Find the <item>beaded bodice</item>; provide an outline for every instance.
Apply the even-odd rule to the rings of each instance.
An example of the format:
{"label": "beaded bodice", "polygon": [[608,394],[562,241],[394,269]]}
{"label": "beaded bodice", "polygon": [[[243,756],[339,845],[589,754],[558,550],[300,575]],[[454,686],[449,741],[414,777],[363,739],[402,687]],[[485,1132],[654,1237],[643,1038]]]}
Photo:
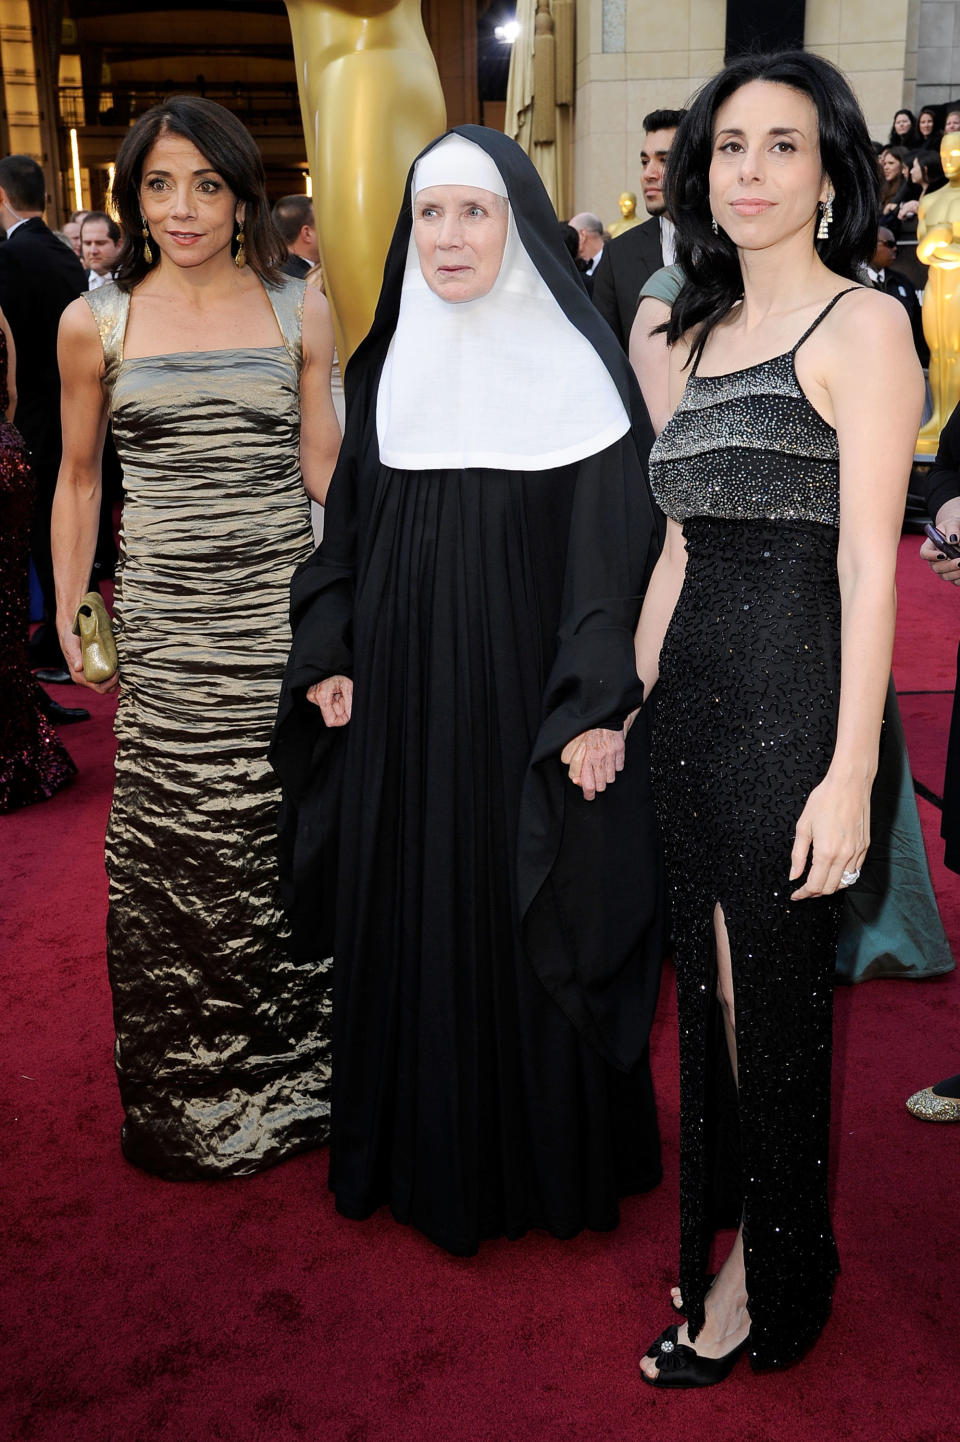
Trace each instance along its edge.
{"label": "beaded bodice", "polygon": [[665,513],[680,523],[694,516],[749,520],[806,520],[833,526],[839,525],[839,455],[836,431],[815,410],[798,383],[795,362],[800,347],[846,291],[834,297],[791,350],[771,359],[725,375],[703,376],[694,367],[678,406],[651,450],[649,474],[654,497]]}

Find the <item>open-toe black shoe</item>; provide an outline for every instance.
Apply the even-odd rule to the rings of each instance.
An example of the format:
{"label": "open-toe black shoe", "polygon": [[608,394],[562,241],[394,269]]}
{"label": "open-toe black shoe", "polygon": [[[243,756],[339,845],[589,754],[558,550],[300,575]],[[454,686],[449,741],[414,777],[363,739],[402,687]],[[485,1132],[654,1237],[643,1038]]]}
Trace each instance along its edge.
{"label": "open-toe black shoe", "polygon": [[748,1345],[750,1335],[724,1356],[714,1359],[699,1356],[692,1347],[678,1342],[678,1326],[674,1323],[659,1336],[645,1355],[657,1363],[657,1377],[651,1378],[641,1369],[643,1380],[653,1387],[676,1389],[702,1388],[714,1385],[725,1380]]}
{"label": "open-toe black shoe", "polygon": [[[670,1304],[672,1309],[680,1316],[686,1317],[687,1313],[685,1305],[678,1305],[677,1301],[671,1297]],[[707,1292],[716,1280],[716,1274],[708,1274],[705,1279],[707,1284]]]}

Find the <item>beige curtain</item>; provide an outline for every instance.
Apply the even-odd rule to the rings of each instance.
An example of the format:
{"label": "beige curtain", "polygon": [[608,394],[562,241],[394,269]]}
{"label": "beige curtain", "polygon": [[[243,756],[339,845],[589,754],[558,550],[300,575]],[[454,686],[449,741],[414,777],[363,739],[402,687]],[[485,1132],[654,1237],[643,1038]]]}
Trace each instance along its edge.
{"label": "beige curtain", "polygon": [[574,46],[573,42],[574,0],[518,0],[516,18],[521,30],[512,50],[506,101],[505,133],[512,136],[532,159],[561,220],[569,219],[572,206],[572,142],[573,132]]}

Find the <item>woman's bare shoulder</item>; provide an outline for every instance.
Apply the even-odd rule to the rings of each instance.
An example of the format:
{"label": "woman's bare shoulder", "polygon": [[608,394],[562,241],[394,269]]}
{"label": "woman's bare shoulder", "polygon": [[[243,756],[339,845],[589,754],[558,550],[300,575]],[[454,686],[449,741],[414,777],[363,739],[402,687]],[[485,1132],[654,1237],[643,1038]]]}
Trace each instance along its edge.
{"label": "woman's bare shoulder", "polygon": [[898,344],[905,338],[912,344],[912,335],[909,318],[905,306],[895,297],[867,286],[857,285],[837,292],[837,300],[824,328],[831,341],[850,353],[862,352],[878,345]]}

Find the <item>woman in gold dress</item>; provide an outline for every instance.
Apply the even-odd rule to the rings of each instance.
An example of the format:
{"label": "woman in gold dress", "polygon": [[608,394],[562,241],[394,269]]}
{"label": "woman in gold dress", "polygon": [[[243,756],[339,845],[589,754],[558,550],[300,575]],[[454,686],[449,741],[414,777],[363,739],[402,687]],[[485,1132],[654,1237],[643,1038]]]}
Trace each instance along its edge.
{"label": "woman in gold dress", "polygon": [[265,757],[289,640],[287,596],[291,571],[313,550],[307,496],[322,500],[340,441],[329,392],[334,330],[323,295],[279,274],[282,245],[269,219],[259,152],[238,120],[220,106],[195,97],[175,97],[146,114],[128,134],[118,155],[115,190],[126,240],[116,283],[83,296],[65,311],[59,340],[64,402],[64,448],[53,522],[59,632],[76,682],[86,684],[71,623],[90,571],[97,528],[100,450],[108,417],[123,464],[126,492],[117,606],[119,674],[94,689],[120,687],[116,785],[106,843],[109,880],[108,958],[117,1033],[116,1059],[125,1119],[121,1141],[128,1160],[171,1178],[239,1176],[326,1140],[328,1095],[326,972],[321,959],[291,960],[279,901],[275,852],[277,790]]}

